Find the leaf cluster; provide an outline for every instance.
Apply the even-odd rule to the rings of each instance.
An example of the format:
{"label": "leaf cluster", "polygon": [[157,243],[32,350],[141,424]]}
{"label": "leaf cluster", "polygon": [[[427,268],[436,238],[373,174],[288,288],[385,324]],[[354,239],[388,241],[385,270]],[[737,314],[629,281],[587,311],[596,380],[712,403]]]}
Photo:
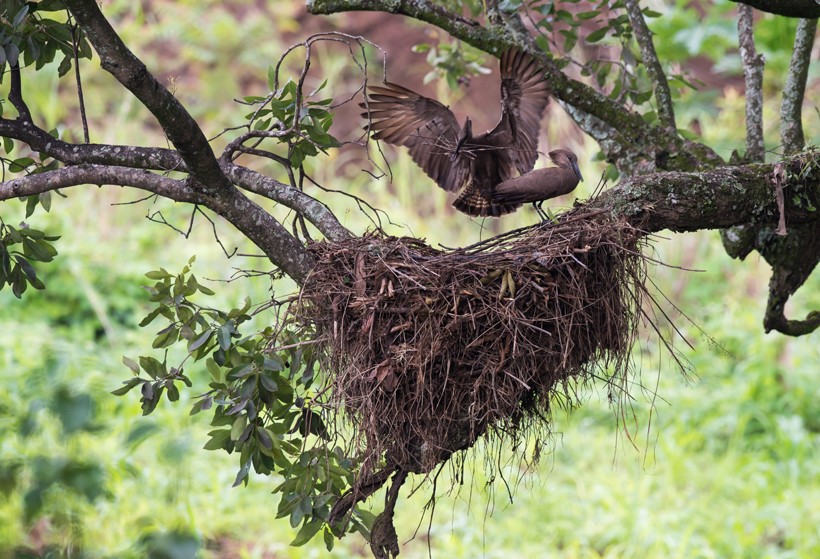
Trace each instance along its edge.
{"label": "leaf cluster", "polygon": [[417,44],[413,47],[413,51],[419,53],[427,53],[427,62],[432,66],[432,70],[426,74],[423,80],[425,84],[439,78],[444,78],[447,82],[451,89],[456,89],[463,84],[468,85],[471,77],[490,73],[490,69],[484,65],[484,53],[459,41],[452,39],[448,42],[440,42],[435,46],[428,43]]}
{"label": "leaf cluster", "polygon": [[9,225],[0,220],[0,291],[7,285],[11,286],[14,295],[19,299],[29,286],[39,290],[45,289],[45,285],[37,276],[36,270],[31,262],[51,262],[58,253],[52,242],[59,240],[59,236],[48,236],[42,231],[30,227],[23,222],[19,228]]}
{"label": "leaf cluster", "polygon": [[[301,167],[306,158],[317,156],[321,152],[326,154],[328,149],[338,147],[341,143],[328,132],[333,122],[333,114],[331,110],[332,98],[308,100],[326,87],[327,79],[303,101],[300,84],[289,79],[283,86],[266,97],[250,96],[243,99],[245,103],[257,107],[254,111],[246,115],[251,131],[272,131],[279,144],[287,144],[287,158],[293,168]],[[275,68],[269,68],[268,80],[270,88],[275,90]]]}
{"label": "leaf cluster", "polygon": [[[288,517],[292,527],[301,526],[293,545],[303,545],[321,530],[328,549],[347,531],[358,531],[367,536],[372,516],[362,511],[354,511],[349,524],[342,526],[328,524],[331,507],[352,484],[356,463],[336,444],[325,421],[325,404],[317,391],[316,356],[311,346],[299,342],[306,336],[286,329],[276,332],[272,326],[245,336],[241,331],[254,316],[248,297],[240,307],[225,311],[205,306],[195,301],[195,296],[214,295],[213,291],[202,285],[191,271],[193,257],[181,272],[175,275],[161,268],[145,275],[156,282],[146,288],[155,307],[140,324],[144,327],[161,318],[168,322],[154,337],[153,347],[160,350],[184,342],[187,354],[181,365],[169,367],[167,353],[162,361],[150,356],[122,359],[135,375],[112,393],[123,395],[138,387],[144,416],[153,412],[164,394],[171,403],[180,400],[180,385],[191,387],[193,383],[183,370],[184,361],[203,362],[210,379],[208,390],[195,398],[190,414],[210,412],[212,429],[204,448],[208,450],[222,450],[238,456],[239,467],[233,486],[249,483],[251,471],[264,475],[277,475],[283,480],[273,491],[281,496],[276,518]],[[274,337],[283,349],[277,351],[270,347]]]}
{"label": "leaf cluster", "polygon": [[24,2],[20,0],[1,0],[0,5],[0,60],[0,82],[6,62],[12,66],[19,64],[19,56],[23,55],[23,65],[27,66],[34,65],[36,70],[40,70],[44,65],[54,61],[58,53],[63,55],[57,71],[61,77],[71,69],[75,53],[75,42],[77,57],[92,59],[92,49],[83,31],[69,22],[42,16],[53,13],[61,15],[67,12],[62,0],[44,0],[37,2]]}

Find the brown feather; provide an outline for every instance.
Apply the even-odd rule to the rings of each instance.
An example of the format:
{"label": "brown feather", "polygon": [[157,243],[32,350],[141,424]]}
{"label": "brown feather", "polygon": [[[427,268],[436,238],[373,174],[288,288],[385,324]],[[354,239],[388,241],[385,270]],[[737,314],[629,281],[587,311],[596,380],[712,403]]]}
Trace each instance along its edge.
{"label": "brown feather", "polygon": [[518,203],[510,203],[491,200],[487,198],[476,188],[472,185],[468,185],[454,201],[452,205],[458,210],[471,216],[478,217],[497,217],[513,212],[522,205]]}
{"label": "brown feather", "polygon": [[521,51],[510,49],[502,54],[500,63],[502,104],[502,117],[492,130],[476,136],[472,135],[470,120],[461,128],[452,112],[438,101],[424,97],[400,85],[389,83],[369,88],[368,103],[359,105],[368,109],[374,138],[396,145],[407,147],[413,160],[444,190],[454,193],[466,187],[453,206],[471,215],[501,215],[515,210],[519,205],[498,202],[492,199],[496,185],[532,169],[537,158],[537,148],[541,117],[549,99],[550,92],[540,67],[533,58]]}
{"label": "brown feather", "polygon": [[519,204],[542,201],[572,192],[582,178],[577,167],[577,158],[570,150],[559,149],[550,152],[550,157],[557,167],[545,168],[532,171],[515,178],[504,181],[497,186],[494,193],[493,200],[500,203]]}

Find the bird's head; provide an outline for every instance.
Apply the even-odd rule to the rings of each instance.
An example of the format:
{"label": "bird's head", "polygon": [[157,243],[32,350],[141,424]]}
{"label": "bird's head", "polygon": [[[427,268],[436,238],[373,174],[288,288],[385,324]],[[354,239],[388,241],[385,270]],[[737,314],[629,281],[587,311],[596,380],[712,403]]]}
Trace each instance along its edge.
{"label": "bird's head", "polygon": [[557,149],[549,152],[550,159],[559,167],[571,169],[581,182],[583,182],[583,178],[577,162],[577,156],[572,152],[566,149]]}

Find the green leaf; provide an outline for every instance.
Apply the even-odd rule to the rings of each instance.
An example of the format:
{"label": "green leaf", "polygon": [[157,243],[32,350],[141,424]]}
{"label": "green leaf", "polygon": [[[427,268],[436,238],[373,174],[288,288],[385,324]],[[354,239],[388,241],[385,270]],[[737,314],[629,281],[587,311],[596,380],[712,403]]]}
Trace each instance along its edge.
{"label": "green leaf", "polygon": [[134,374],[139,374],[140,369],[138,364],[133,360],[123,355],[122,359],[123,363],[130,369],[132,370]]}
{"label": "green leaf", "polygon": [[36,272],[32,265],[24,258],[18,255],[15,255],[15,259],[18,265],[22,270],[26,277],[28,277],[30,281],[36,281]]}
{"label": "green leaf", "polygon": [[292,150],[290,156],[290,161],[291,165],[295,168],[301,167],[305,158],[305,154],[300,150],[298,146],[295,146]]}
{"label": "green leaf", "polygon": [[51,205],[51,200],[52,200],[50,191],[47,191],[40,194],[39,197],[40,203],[45,211],[49,213]]}
{"label": "green leaf", "polygon": [[149,313],[139,324],[140,327],[144,327],[151,323],[160,313],[163,307],[158,307]]}
{"label": "green leaf", "polygon": [[218,343],[221,350],[226,351],[230,348],[231,344],[231,328],[230,323],[226,323],[221,326],[218,331]]}
{"label": "green leaf", "polygon": [[231,440],[235,441],[239,439],[242,433],[246,427],[248,423],[248,419],[247,415],[243,414],[237,417],[232,426],[230,432],[230,436]]}
{"label": "green leaf", "polygon": [[156,378],[161,375],[164,371],[164,365],[154,358],[149,356],[139,356],[139,363],[141,367],[147,374],[153,378]]}
{"label": "green leaf", "polygon": [[230,441],[230,437],[231,431],[227,429],[219,429],[209,432],[208,435],[212,438],[202,447],[207,450],[216,450],[224,448],[226,444]]}
{"label": "green leaf", "polygon": [[335,538],[331,530],[326,526],[323,532],[323,538],[327,551],[331,552],[334,546],[335,542]]}
{"label": "green leaf", "polygon": [[124,386],[113,391],[110,393],[116,396],[120,396],[124,395],[131,390],[140,384],[145,381],[138,378],[133,378],[124,382]]}
{"label": "green leaf", "polygon": [[276,79],[275,68],[274,66],[269,66],[267,72],[267,83],[268,87],[272,92],[274,89]]}
{"label": "green leaf", "polygon": [[609,27],[603,27],[587,35],[586,40],[589,43],[594,43],[599,41],[604,38],[609,30]]}
{"label": "green leaf", "polygon": [[243,482],[247,483],[247,479],[250,468],[252,463],[252,459],[247,459],[242,465],[240,469],[237,474],[232,487],[236,487]]}
{"label": "green leaf", "polygon": [[600,11],[596,10],[590,10],[592,11],[587,11],[578,13],[577,12],[576,17],[581,20],[587,20],[591,19],[600,15]]}
{"label": "green leaf", "polygon": [[22,157],[12,161],[9,165],[9,172],[20,172],[26,169],[30,165],[34,164],[34,160],[29,157]]}
{"label": "green leaf", "polygon": [[563,48],[564,52],[570,52],[575,45],[577,41],[577,33],[573,30],[560,30],[559,33],[561,33],[565,38],[564,44]]}
{"label": "green leaf", "polygon": [[213,335],[213,330],[209,329],[202,333],[199,337],[192,341],[188,345],[188,351],[192,353],[208,342]]}
{"label": "green leaf", "polygon": [[320,519],[316,519],[304,524],[297,534],[297,535],[290,545],[296,547],[304,545],[314,537],[325,523]]}
{"label": "green leaf", "polygon": [[12,23],[12,27],[17,28],[21,23],[28,13],[29,11],[29,5],[25,4],[16,14],[13,19]]}
{"label": "green leaf", "polygon": [[62,77],[66,75],[70,70],[72,66],[72,58],[70,54],[66,54],[61,62],[58,67],[58,77]]}

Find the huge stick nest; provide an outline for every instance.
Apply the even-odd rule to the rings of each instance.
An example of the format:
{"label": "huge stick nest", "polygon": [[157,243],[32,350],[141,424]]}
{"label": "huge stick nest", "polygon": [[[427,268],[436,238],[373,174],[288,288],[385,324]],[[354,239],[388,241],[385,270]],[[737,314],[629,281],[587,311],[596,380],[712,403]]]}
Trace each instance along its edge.
{"label": "huge stick nest", "polygon": [[542,424],[556,395],[571,396],[574,385],[594,375],[620,387],[629,367],[628,354],[639,320],[646,268],[639,246],[645,234],[627,222],[581,209],[564,214],[558,221],[520,230],[464,249],[437,250],[416,239],[374,234],[341,242],[322,242],[312,246],[319,262],[302,289],[297,316],[316,331],[334,397],[351,421],[369,468],[386,464],[390,469],[426,473],[459,450],[471,447],[482,434],[518,437],[526,427]]}

